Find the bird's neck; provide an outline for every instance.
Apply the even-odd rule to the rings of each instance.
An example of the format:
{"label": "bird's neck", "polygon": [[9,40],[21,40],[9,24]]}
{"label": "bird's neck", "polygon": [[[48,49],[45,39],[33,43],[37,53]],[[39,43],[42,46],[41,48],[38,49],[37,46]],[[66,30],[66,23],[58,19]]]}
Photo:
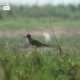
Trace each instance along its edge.
{"label": "bird's neck", "polygon": [[30,38],[28,38],[28,40],[33,40]]}

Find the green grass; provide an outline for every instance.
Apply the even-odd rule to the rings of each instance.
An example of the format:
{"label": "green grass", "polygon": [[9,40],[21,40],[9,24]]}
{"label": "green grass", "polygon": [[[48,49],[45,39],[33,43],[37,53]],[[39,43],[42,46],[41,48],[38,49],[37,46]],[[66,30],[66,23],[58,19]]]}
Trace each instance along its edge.
{"label": "green grass", "polygon": [[54,49],[44,51],[42,48],[42,50],[40,49],[41,50],[34,48],[33,47],[30,51],[26,52],[22,52],[18,50],[14,49],[6,51],[5,51],[2,49],[0,49],[0,77],[1,75],[0,80],[74,80],[72,79],[77,80],[79,80],[80,78],[79,74],[80,72],[80,58],[78,52],[74,53],[67,51],[63,51],[65,52],[61,55],[58,50],[56,51],[52,50]]}
{"label": "green grass", "polygon": [[[58,41],[60,45],[66,45],[71,43],[73,46],[79,46],[80,42],[80,36],[79,35],[75,35],[70,37],[66,36],[63,36],[59,38],[57,38]],[[6,42],[10,42],[8,43],[13,44],[19,45],[17,44],[26,44],[27,43],[26,38],[23,37],[25,36],[21,36],[10,38],[9,38],[5,36],[3,37],[1,37],[0,40],[0,44],[6,44]],[[35,36],[31,37],[33,38],[40,41],[40,42],[48,44],[55,45],[57,44],[55,38],[54,40],[54,36],[50,36],[52,37],[51,42],[47,43],[49,42],[46,42],[44,37],[42,36]]]}
{"label": "green grass", "polygon": [[[12,19],[4,20],[0,20],[0,29],[13,29],[26,28],[35,28],[39,26],[40,28],[40,26],[45,27],[49,27],[50,26],[50,22],[49,18],[27,18],[23,19],[22,18],[18,19]],[[79,27],[80,25],[80,20],[71,20],[63,19],[59,19],[51,18],[52,27],[53,26],[61,26],[59,27],[63,26],[67,27],[65,26],[69,27],[67,26],[71,27],[69,26],[74,27]]]}
{"label": "green grass", "polygon": [[[66,49],[62,49],[63,53],[61,54],[58,49],[59,48],[34,48],[36,47],[28,48],[29,49],[25,48],[24,50],[20,50],[23,48],[18,49],[20,48],[16,46],[17,45],[21,43],[21,44],[25,44],[26,42],[27,41],[23,38],[19,36],[19,38],[10,38],[4,37],[0,38],[0,44],[6,44],[4,43],[9,42],[11,44],[17,44],[16,45],[12,47],[8,49],[9,48],[5,48],[1,46],[0,47],[0,80],[80,80],[80,49],[78,52],[77,50],[77,46],[79,46],[80,42],[80,38],[79,36],[65,37],[58,38],[58,41],[61,46],[63,45],[65,46],[69,44],[69,40],[67,39],[70,39],[71,44],[76,47],[76,50],[74,51]],[[36,38],[34,39],[40,40],[42,38],[41,42],[45,42],[44,39],[45,38],[33,36]],[[56,42],[53,37],[52,40],[51,44],[56,44]],[[69,47],[71,47],[70,45]]]}

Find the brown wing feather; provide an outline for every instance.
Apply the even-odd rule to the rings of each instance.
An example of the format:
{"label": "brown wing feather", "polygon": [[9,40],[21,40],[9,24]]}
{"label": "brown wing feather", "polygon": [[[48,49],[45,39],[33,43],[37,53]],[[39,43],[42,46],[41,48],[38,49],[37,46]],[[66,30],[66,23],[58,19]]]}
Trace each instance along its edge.
{"label": "brown wing feather", "polygon": [[31,45],[39,47],[44,46],[49,46],[47,45],[42,43],[36,40],[32,39],[33,40],[30,40]]}

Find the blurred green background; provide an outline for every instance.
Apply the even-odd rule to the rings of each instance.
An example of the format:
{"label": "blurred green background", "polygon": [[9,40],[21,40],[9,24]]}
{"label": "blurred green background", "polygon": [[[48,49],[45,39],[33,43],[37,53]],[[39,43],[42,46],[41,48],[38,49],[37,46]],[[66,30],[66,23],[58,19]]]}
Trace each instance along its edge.
{"label": "blurred green background", "polygon": [[[4,42],[4,43],[8,42],[15,43],[13,42],[19,43],[17,42],[21,43],[25,42],[26,44],[26,42],[23,37],[24,36],[29,33],[32,35],[37,37],[38,40],[41,35],[41,37],[43,36],[43,32],[46,32],[50,34],[54,39],[54,35],[52,33],[51,26],[53,27],[56,37],[58,36],[62,38],[61,41],[65,35],[70,36],[68,37],[72,36],[74,38],[70,40],[73,42],[73,41],[75,37],[75,42],[76,40],[75,35],[80,35],[79,30],[80,30],[79,25],[80,27],[80,4],[76,5],[70,4],[66,5],[60,4],[55,6],[55,5],[48,4],[44,5],[41,6],[37,5],[36,4],[31,6],[26,4],[27,5],[16,5],[10,4],[10,10],[1,10],[0,8],[0,36],[1,40],[0,38],[0,43]],[[45,41],[42,41],[43,39],[41,41],[43,42]],[[79,39],[79,36],[78,37]]]}
{"label": "blurred green background", "polygon": [[[51,20],[53,26],[60,26],[58,27],[62,26],[66,26],[73,27],[71,26],[79,27],[80,25],[80,4],[76,6],[71,4],[67,5],[68,6],[62,5],[58,5],[56,6],[48,4],[48,5],[39,6],[37,5],[30,6],[28,5],[18,5],[20,6],[14,5],[10,5],[11,9],[11,10],[8,11],[0,10],[0,29],[6,29],[21,28],[25,27],[28,28],[42,26],[42,27],[46,26],[46,27],[51,25],[49,23],[50,21]],[[50,20],[48,19],[50,18]]]}

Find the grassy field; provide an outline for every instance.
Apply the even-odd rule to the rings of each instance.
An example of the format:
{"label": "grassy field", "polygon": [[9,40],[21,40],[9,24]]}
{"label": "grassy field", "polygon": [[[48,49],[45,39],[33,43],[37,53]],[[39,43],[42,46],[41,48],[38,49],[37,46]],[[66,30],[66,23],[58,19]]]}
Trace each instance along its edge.
{"label": "grassy field", "polygon": [[[0,28],[2,31],[3,36],[1,37],[0,35],[0,80],[80,80],[80,49],[79,51],[80,45],[80,36],[76,34],[73,36],[68,37],[64,36],[59,38],[57,38],[59,43],[60,44],[62,48],[62,52],[59,51],[59,49],[54,47],[50,48],[38,48],[34,47],[30,48],[24,48],[21,46],[25,46],[25,43],[27,46],[26,40],[22,37],[24,36],[14,37],[4,36],[4,30],[1,29],[7,29],[7,30],[24,28],[29,29],[27,28],[33,29],[37,28],[39,26],[49,27],[50,25],[50,20],[47,18],[36,18],[38,19],[31,18],[27,18],[25,19],[17,19],[11,20],[13,19],[5,20],[1,20],[0,23]],[[71,26],[72,28],[75,27],[79,27],[80,25],[80,20],[62,20],[58,19],[56,20],[55,18],[51,18],[52,27],[53,26],[58,27],[62,27],[62,26],[66,27],[67,25],[67,28]],[[40,41],[48,44],[49,43],[45,42],[44,38],[39,36],[40,37],[32,36],[36,39]],[[49,44],[56,45],[57,45],[56,40],[55,42],[54,36]]]}
{"label": "grassy field", "polygon": [[[0,29],[14,29],[27,28],[35,28],[39,26],[43,26],[41,27],[45,26],[43,27],[49,27],[50,26],[50,22],[49,18],[28,18],[24,19],[10,19],[6,20],[8,19],[4,20],[1,20],[0,23]],[[57,26],[55,27],[59,26],[62,27],[60,26],[64,26],[67,27],[65,26],[69,27],[67,26],[72,27],[79,27],[80,25],[80,20],[73,20],[63,19],[59,19],[51,18],[52,27],[53,26]]]}
{"label": "grassy field", "polygon": [[55,49],[45,49],[47,50],[41,49],[36,49],[35,47],[30,50],[31,51],[26,52],[20,51],[16,49],[5,50],[1,49],[0,50],[0,80],[79,80],[80,78],[80,54],[77,52],[71,52],[67,50],[65,52],[64,50],[62,54],[61,55],[58,49],[54,50]]}
{"label": "grassy field", "polygon": [[[80,44],[79,38],[80,40],[79,36],[74,37],[74,36],[72,37],[63,37],[58,39],[59,42],[61,46],[64,45],[64,47],[69,44],[69,48],[68,46],[68,49],[62,49],[62,52],[60,53],[59,49],[54,47],[52,48],[38,48],[34,47],[30,48],[25,48],[25,50],[20,50],[21,48],[19,50],[19,47],[14,46],[10,48],[5,49],[4,47],[0,46],[0,80],[80,80],[80,51],[77,50],[77,45],[79,49],[79,42]],[[22,43],[23,44],[27,42],[23,39],[19,38],[18,39],[16,38],[9,38],[11,39],[4,37],[0,39],[0,44],[4,44],[8,41],[11,44],[18,44]],[[74,46],[75,46],[76,49],[74,50],[75,49],[70,50],[71,47],[70,43]],[[56,44],[56,42],[53,38],[51,44]],[[40,37],[34,37],[38,40],[40,40]],[[68,38],[72,42],[69,43],[69,42]],[[44,39],[41,41],[44,42]]]}
{"label": "grassy field", "polygon": [[[73,46],[79,46],[80,43],[80,36],[79,35],[71,36],[71,37],[68,37],[68,36],[63,36],[63,37],[57,38],[60,45],[66,45],[71,43]],[[0,44],[6,44],[6,42],[9,42],[10,44],[17,44],[18,45],[18,44],[26,44],[27,42],[26,39],[24,38],[24,36],[14,37],[13,38],[9,38],[9,37],[2,37],[0,38]],[[40,42],[46,43],[46,44],[53,44],[54,45],[55,44],[55,45],[57,44],[55,39],[54,39],[54,36],[51,36],[52,37],[51,42],[48,43],[48,42],[45,41],[45,38],[43,36],[34,36],[34,39],[39,40]],[[69,42],[70,42],[70,43]]]}

